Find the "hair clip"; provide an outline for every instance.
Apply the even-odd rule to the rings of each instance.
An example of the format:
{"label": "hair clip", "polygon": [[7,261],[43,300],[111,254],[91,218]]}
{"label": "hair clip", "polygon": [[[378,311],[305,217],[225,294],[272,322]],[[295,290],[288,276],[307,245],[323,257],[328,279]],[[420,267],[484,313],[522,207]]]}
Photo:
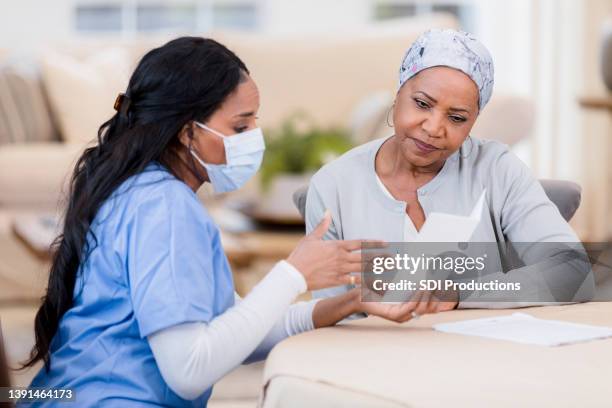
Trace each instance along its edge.
{"label": "hair clip", "polygon": [[114,103],[114,109],[121,114],[126,115],[128,111],[131,104],[131,101],[129,97],[124,93],[119,93]]}

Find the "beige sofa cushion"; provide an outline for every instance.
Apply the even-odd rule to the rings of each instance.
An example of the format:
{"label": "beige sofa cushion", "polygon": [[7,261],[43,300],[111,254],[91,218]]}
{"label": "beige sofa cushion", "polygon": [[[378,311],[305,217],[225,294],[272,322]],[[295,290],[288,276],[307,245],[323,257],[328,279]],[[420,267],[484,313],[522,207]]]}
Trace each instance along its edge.
{"label": "beige sofa cushion", "polygon": [[530,98],[514,94],[494,93],[490,101],[479,116],[472,130],[471,135],[478,138],[496,140],[500,142],[511,146],[524,139],[528,139],[532,135],[535,122],[535,107],[533,102]]}
{"label": "beige sofa cushion", "polygon": [[35,208],[56,208],[60,194],[77,159],[82,150],[82,145],[58,143],[36,143],[0,145],[0,152],[0,206],[27,206]]}
{"label": "beige sofa cushion", "polygon": [[0,67],[0,144],[56,140],[57,136],[48,106],[38,75],[33,71],[17,66],[8,65]]}
{"label": "beige sofa cushion", "polygon": [[9,81],[2,69],[0,72],[0,144],[5,144],[10,143],[21,142],[25,140],[25,130],[19,112],[12,94],[10,90]]}
{"label": "beige sofa cushion", "polygon": [[80,59],[60,52],[48,52],[42,59],[42,75],[59,128],[63,140],[70,143],[86,143],[95,139],[99,126],[114,114],[113,106],[115,97],[126,89],[129,78],[131,67],[130,53],[123,47],[110,47],[99,50],[88,57]]}

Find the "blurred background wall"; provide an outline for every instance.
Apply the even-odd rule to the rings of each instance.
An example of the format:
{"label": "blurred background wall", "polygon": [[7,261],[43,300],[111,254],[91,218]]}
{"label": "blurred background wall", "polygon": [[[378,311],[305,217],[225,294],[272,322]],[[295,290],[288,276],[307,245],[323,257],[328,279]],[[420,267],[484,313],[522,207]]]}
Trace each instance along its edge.
{"label": "blurred background wall", "polygon": [[[86,40],[103,40],[111,43],[145,38],[152,42],[185,33],[203,35],[214,32],[232,30],[275,37],[313,35],[313,41],[324,41],[327,33],[350,35],[361,28],[394,18],[444,12],[456,17],[461,27],[476,34],[492,51],[496,64],[496,93],[510,93],[526,97],[534,103],[535,118],[533,135],[517,144],[514,149],[539,177],[564,178],[579,182],[584,189],[583,204],[573,223],[582,236],[594,240],[606,238],[610,233],[610,166],[607,159],[610,152],[611,125],[609,111],[590,109],[580,105],[580,97],[607,95],[601,76],[600,61],[602,24],[612,13],[612,2],[605,0],[339,0],[65,0],[44,1],[28,0],[12,1],[2,1],[0,17],[0,51],[14,60],[36,61],[46,49],[62,49],[66,44]],[[320,83],[324,90],[330,84]],[[291,84],[287,84],[287,92],[291,92]]]}

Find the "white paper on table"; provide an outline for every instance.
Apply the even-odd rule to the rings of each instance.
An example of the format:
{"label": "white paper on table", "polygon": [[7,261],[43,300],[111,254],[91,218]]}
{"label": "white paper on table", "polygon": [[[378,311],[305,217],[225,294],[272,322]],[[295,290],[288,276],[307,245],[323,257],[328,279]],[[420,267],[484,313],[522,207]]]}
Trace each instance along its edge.
{"label": "white paper on table", "polygon": [[587,325],[554,320],[539,319],[524,313],[515,313],[511,315],[437,324],[433,326],[435,330],[447,333],[459,334],[511,341],[526,344],[531,344],[545,346],[558,346],[612,337],[612,328],[600,326]]}
{"label": "white paper on table", "polygon": [[484,205],[486,190],[484,190],[475,205],[470,215],[464,216],[433,212],[429,214],[424,224],[419,232],[417,242],[468,242],[474,232],[480,221]]}

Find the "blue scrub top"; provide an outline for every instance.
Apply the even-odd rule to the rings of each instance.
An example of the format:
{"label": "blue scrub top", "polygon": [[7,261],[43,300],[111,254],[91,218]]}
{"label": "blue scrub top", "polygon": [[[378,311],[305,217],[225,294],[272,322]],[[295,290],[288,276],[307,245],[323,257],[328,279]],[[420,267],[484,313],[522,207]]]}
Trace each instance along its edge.
{"label": "blue scrub top", "polygon": [[[221,244],[219,230],[194,193],[188,186],[174,177],[159,163],[148,165],[145,171],[132,177],[122,184],[101,207],[91,227],[98,241],[85,263],[80,266],[74,293],[74,305],[63,317],[51,345],[51,370],[47,373],[44,366],[31,383],[31,387],[71,388],[76,392],[76,406],[147,407],[153,406],[176,407],[203,407],[207,404],[212,388],[193,401],[183,400],[167,386],[160,373],[146,337],[157,331],[186,322],[208,322],[234,304],[234,288],[231,272]],[[57,406],[57,402],[50,401],[25,406]],[[95,245],[92,236],[89,241]]]}

